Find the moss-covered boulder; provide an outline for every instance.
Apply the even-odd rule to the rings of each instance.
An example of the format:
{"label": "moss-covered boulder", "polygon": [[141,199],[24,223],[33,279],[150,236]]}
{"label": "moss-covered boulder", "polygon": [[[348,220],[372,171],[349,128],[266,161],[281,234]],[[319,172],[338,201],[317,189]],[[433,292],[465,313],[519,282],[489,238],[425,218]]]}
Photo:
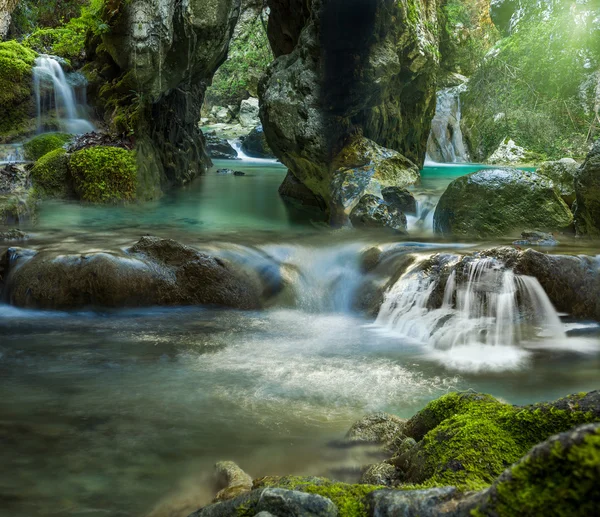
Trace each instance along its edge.
{"label": "moss-covered boulder", "polygon": [[12,40],[0,43],[0,142],[9,141],[14,138],[20,133],[30,129],[29,123],[35,111],[33,92],[32,70],[37,53]]}
{"label": "moss-covered boulder", "polygon": [[35,161],[37,160],[51,151],[61,148],[70,141],[72,140],[73,136],[65,133],[46,133],[33,138],[24,144],[24,153],[27,160]]}
{"label": "moss-covered boulder", "polygon": [[573,215],[550,180],[533,172],[509,169],[495,169],[480,171],[458,178],[451,183],[440,199],[434,215],[434,230],[441,234],[484,238],[498,236],[518,235],[525,229],[536,230],[559,231],[568,229],[573,224]]}
{"label": "moss-covered boulder", "polygon": [[35,164],[31,172],[32,179],[37,192],[44,196],[59,197],[68,197],[72,192],[68,170],[68,155],[66,149],[59,148],[43,155]]}
{"label": "moss-covered boulder", "polygon": [[407,423],[404,433],[420,441],[417,445],[397,461],[397,465],[405,474],[405,482],[419,484],[426,487],[443,486],[454,486],[460,489],[478,490],[487,487],[509,466],[521,458],[535,445],[557,433],[564,432],[575,426],[600,420],[600,392],[591,392],[587,394],[574,395],[555,402],[521,407],[503,403],[488,395],[452,393],[433,401]]}
{"label": "moss-covered boulder", "polygon": [[536,172],[541,175],[551,179],[560,193],[564,201],[571,207],[576,198],[575,187],[575,177],[579,167],[579,164],[571,158],[564,158],[559,160],[542,163]]}
{"label": "moss-covered boulder", "polygon": [[597,140],[585,161],[576,174],[575,183],[576,198],[575,221],[577,232],[579,235],[600,236],[600,140]]}
{"label": "moss-covered boulder", "polygon": [[71,155],[69,161],[69,168],[72,178],[75,191],[81,200],[97,203],[128,201],[136,199],[137,179],[137,170],[135,153],[122,148],[103,146],[86,148]]}

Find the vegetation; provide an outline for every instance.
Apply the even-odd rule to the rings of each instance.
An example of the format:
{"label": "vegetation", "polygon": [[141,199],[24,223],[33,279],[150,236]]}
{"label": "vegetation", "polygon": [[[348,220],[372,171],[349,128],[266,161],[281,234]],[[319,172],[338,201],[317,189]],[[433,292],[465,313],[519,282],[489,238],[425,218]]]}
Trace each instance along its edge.
{"label": "vegetation", "polygon": [[600,67],[600,32],[594,28],[593,11],[589,11],[587,5],[568,2],[557,2],[552,16],[546,17],[539,11],[521,21],[516,32],[499,42],[492,54],[485,59],[472,78],[468,92],[464,99],[463,113],[464,131],[474,155],[479,160],[487,158],[505,137],[509,137],[527,149],[549,158],[559,158],[570,155],[579,157],[584,155],[588,144],[599,132],[595,114],[593,109],[598,79],[596,72]]}
{"label": "vegetation", "polygon": [[24,144],[25,158],[28,160],[35,161],[42,157],[51,151],[62,147],[72,139],[72,135],[61,133],[47,133],[35,137]]}
{"label": "vegetation", "polygon": [[137,170],[135,153],[122,148],[99,146],[82,150],[72,154],[69,163],[69,167],[73,180],[75,191],[80,199],[96,203],[102,203],[134,200],[136,196],[137,182]]}
{"label": "vegetation", "polygon": [[68,162],[68,156],[65,149],[59,148],[46,154],[37,161],[31,172],[31,173],[37,193],[43,196],[64,197],[69,193]]}

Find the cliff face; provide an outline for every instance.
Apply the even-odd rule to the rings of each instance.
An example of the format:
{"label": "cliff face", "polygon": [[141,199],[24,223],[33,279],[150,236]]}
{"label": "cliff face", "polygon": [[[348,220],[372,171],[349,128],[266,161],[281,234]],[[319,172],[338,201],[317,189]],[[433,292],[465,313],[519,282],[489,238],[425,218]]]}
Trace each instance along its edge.
{"label": "cliff face", "polygon": [[[417,169],[424,161],[430,125],[435,109],[436,78],[439,65],[439,34],[438,13],[441,2],[421,0],[312,0],[308,3],[291,0],[270,0],[269,38],[277,58],[260,86],[261,117],[269,144],[279,158],[300,181],[325,200],[330,212],[335,212],[340,204],[334,195],[332,185],[340,170],[337,166],[347,146],[356,147],[358,137],[372,142],[358,144],[375,150],[380,160],[387,149],[398,152],[413,163],[406,167]],[[370,159],[351,164],[344,158],[346,172],[372,164],[373,152]]]}
{"label": "cliff face", "polygon": [[10,26],[12,13],[15,9],[19,0],[0,0],[0,42],[5,38]]}
{"label": "cliff face", "polygon": [[101,41],[96,41],[96,65],[91,75],[99,86],[97,93],[107,119],[117,132],[133,135],[136,142],[140,183],[146,197],[151,197],[160,186],[184,184],[203,172],[210,161],[205,153],[203,136],[197,127],[205,91],[216,70],[226,58],[229,42],[239,14],[240,0],[191,0],[185,3],[174,0],[106,0],[103,16],[111,30],[102,35]]}

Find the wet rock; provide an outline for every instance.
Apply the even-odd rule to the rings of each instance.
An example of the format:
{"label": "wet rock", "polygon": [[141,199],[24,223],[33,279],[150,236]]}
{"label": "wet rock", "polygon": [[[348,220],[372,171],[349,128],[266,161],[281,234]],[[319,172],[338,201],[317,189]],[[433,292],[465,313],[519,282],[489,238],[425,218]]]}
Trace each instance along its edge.
{"label": "wet rock", "polygon": [[424,490],[382,490],[376,491],[367,496],[370,515],[381,517],[425,517],[458,516],[448,503],[459,498],[459,493],[453,486],[443,488],[435,488]]}
{"label": "wet rock", "polygon": [[31,182],[29,170],[24,165],[18,164],[9,164],[0,167],[0,224],[9,225],[22,223],[34,218],[36,205],[36,198],[35,193],[31,187]]}
{"label": "wet rock", "polygon": [[266,140],[262,126],[256,126],[244,139],[242,145],[242,149],[247,156],[257,158],[272,159],[276,157],[271,150]]}
{"label": "wet rock", "polygon": [[226,107],[220,106],[213,106],[213,107],[210,113],[210,117],[216,122],[225,124],[230,123],[234,116],[230,109]]}
{"label": "wet rock", "polygon": [[133,150],[133,143],[127,138],[123,138],[116,135],[100,131],[75,136],[71,142],[67,145],[66,149],[68,153],[72,153],[92,147],[102,146],[107,147],[120,147],[129,150]]}
{"label": "wet rock", "polygon": [[28,238],[28,235],[20,230],[16,229],[11,229],[4,232],[0,232],[0,241],[1,241],[24,240]]}
{"label": "wet rock", "polygon": [[518,146],[512,139],[505,139],[487,160],[488,163],[496,165],[508,165],[522,163],[526,158],[527,151],[522,147]]}
{"label": "wet rock", "polygon": [[220,159],[238,159],[238,154],[228,141],[227,139],[218,137],[214,131],[212,132],[206,133],[206,150],[211,158]]}
{"label": "wet rock", "polygon": [[86,307],[133,307],[185,305],[214,305],[244,309],[256,309],[262,306],[261,295],[263,288],[258,278],[248,273],[238,270],[229,262],[200,252],[171,240],[148,237],[144,237],[125,252],[95,252],[82,254],[62,255],[52,252],[34,252],[17,248],[9,248],[0,261],[4,264],[4,285],[2,296],[10,303],[18,307],[65,310]]}
{"label": "wet rock", "polygon": [[223,168],[216,170],[217,174],[224,175],[244,176],[247,174],[245,172],[229,169]]}
{"label": "wet rock", "polygon": [[372,465],[363,473],[360,479],[360,483],[365,484],[385,486],[395,486],[401,482],[403,476],[401,471],[400,471],[394,466],[388,463],[384,462]]}
{"label": "wet rock", "polygon": [[564,158],[560,160],[542,163],[536,171],[536,173],[551,179],[559,191],[564,201],[571,207],[576,198],[575,187],[575,178],[579,165],[576,161],[570,158]]}
{"label": "wet rock", "polygon": [[260,125],[259,110],[259,100],[256,98],[250,97],[252,98],[246,99],[241,101],[240,106],[238,117],[240,124],[244,127],[252,128],[256,127]]}
{"label": "wet rock", "polygon": [[283,182],[279,188],[279,193],[282,198],[298,204],[305,207],[311,207],[323,211],[325,210],[325,203],[323,199],[316,195],[302,183],[288,170],[287,174]]}
{"label": "wet rock", "polygon": [[576,230],[579,235],[600,236],[600,139],[595,144],[576,174],[575,183],[576,198],[575,219]]}
{"label": "wet rock", "polygon": [[509,169],[492,169],[479,171],[457,179],[452,182],[439,200],[434,217],[434,228],[437,233],[484,238],[510,235],[525,228],[555,231],[568,229],[572,224],[573,216],[550,180],[535,173]]}
{"label": "wet rock", "polygon": [[244,493],[252,491],[252,478],[235,463],[231,461],[220,461],[215,466],[215,470],[216,484],[219,491],[216,496],[214,502],[222,501],[232,499]]}
{"label": "wet rock", "polygon": [[554,237],[551,233],[540,232],[536,231],[527,231],[521,233],[521,239],[515,241],[512,243],[516,246],[555,246],[559,244],[559,243]]}
{"label": "wet rock", "polygon": [[350,214],[350,220],[353,226],[359,228],[380,227],[384,227],[392,229],[401,233],[406,233],[407,221],[403,213],[397,209],[376,196],[368,194],[362,197]]}
{"label": "wet rock", "polygon": [[368,415],[354,423],[346,435],[344,442],[351,444],[379,444],[393,452],[396,448],[397,444],[401,442],[405,437],[403,432],[406,420],[387,413],[380,412]]}
{"label": "wet rock", "polygon": [[417,202],[413,195],[406,189],[399,187],[389,187],[382,189],[382,195],[384,200],[392,206],[405,214],[416,215],[417,211]]}
{"label": "wet rock", "polygon": [[193,513],[188,517],[230,517],[234,515],[239,515],[242,511],[246,514],[253,515],[265,512],[272,514],[278,517],[338,517],[338,509],[331,500],[319,495],[306,493],[278,488],[266,488],[253,491],[231,500],[208,506]]}

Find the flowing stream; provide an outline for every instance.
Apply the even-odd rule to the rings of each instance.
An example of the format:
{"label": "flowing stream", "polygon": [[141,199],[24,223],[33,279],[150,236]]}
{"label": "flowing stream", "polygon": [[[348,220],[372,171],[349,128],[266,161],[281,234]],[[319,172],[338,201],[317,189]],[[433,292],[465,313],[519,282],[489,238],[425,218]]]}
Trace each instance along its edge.
{"label": "flowing stream", "polygon": [[[31,311],[0,305],[0,434],[3,438],[0,513],[13,516],[118,516],[183,517],[212,498],[211,469],[217,460],[233,459],[254,477],[270,474],[326,475],[344,480],[356,480],[356,468],[369,461],[329,445],[342,437],[353,421],[371,411],[385,410],[408,418],[430,400],[454,388],[486,391],[515,404],[546,400],[597,387],[600,358],[598,327],[593,323],[572,322],[557,314],[535,279],[516,275],[499,261],[475,258],[458,270],[459,255],[476,250],[472,243],[439,242],[425,226],[416,226],[411,236],[403,241],[387,233],[334,230],[285,205],[276,192],[287,171],[280,163],[233,162],[246,176],[216,174],[216,168],[231,167],[232,162],[216,161],[214,169],[196,182],[151,204],[103,207],[56,201],[43,204],[29,240],[15,245],[64,253],[123,248],[147,233],[175,239],[226,258],[242,267],[267,271],[274,264],[285,273],[286,287],[264,311],[235,311],[203,307],[71,312]],[[376,319],[355,310],[356,297],[370,276],[361,265],[362,253],[375,245],[389,253],[416,255],[415,265],[391,285]],[[472,171],[468,166],[426,168],[415,196],[434,205],[450,179]],[[447,258],[443,275],[425,275],[420,267],[437,254]],[[441,291],[442,307],[429,309],[431,293]],[[577,241],[559,250],[585,252]]]}

